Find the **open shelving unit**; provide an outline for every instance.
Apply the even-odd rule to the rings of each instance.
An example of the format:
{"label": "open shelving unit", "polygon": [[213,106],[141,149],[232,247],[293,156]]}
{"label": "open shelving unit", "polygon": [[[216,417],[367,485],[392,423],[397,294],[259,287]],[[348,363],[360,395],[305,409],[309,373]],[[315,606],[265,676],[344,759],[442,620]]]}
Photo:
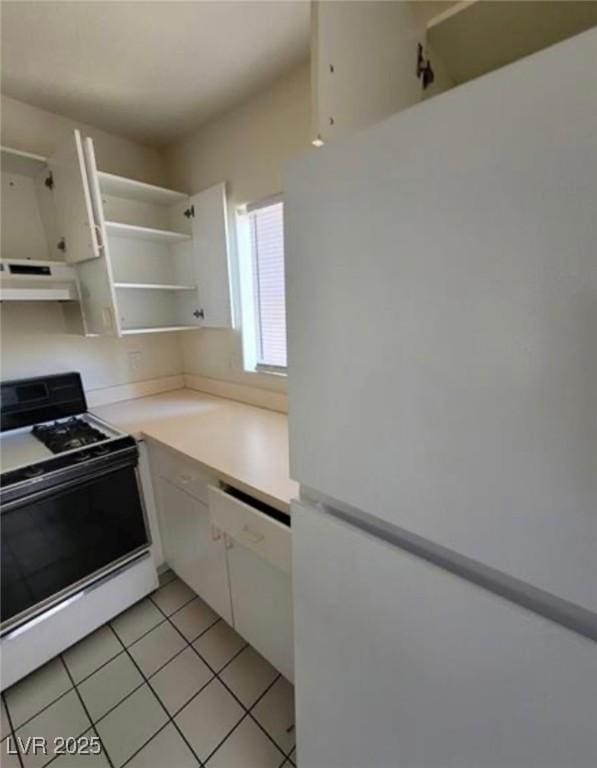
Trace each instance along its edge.
{"label": "open shelving unit", "polygon": [[104,255],[106,259],[117,331],[122,335],[188,330],[199,327],[202,317],[199,304],[198,282],[194,267],[195,247],[189,197],[181,192],[97,170],[92,141],[87,139],[85,146],[87,168],[92,178],[91,191],[105,244]]}
{"label": "open shelving unit", "polygon": [[149,290],[189,291],[197,290],[197,286],[191,285],[160,284],[159,284],[122,282],[123,283],[114,283],[114,288],[126,289]]}
{"label": "open shelving unit", "polygon": [[180,326],[169,325],[165,326],[127,328],[122,330],[122,336],[148,334],[153,333],[176,332],[192,330],[196,330],[196,326],[190,326],[186,325]]}
{"label": "open shelving unit", "polygon": [[[232,327],[229,269],[229,250],[225,184],[217,184],[190,197],[179,191],[101,171],[97,166],[93,141],[76,130],[48,157],[46,173],[52,173],[52,195],[55,200],[65,260],[73,267],[79,291],[84,331],[87,335],[114,336],[187,330],[203,327]],[[14,161],[30,166],[45,160],[25,154]]]}
{"label": "open shelving unit", "polygon": [[29,177],[35,177],[47,169],[47,158],[40,155],[23,151],[5,146],[0,146],[1,158],[1,164],[2,172],[21,175]]}
{"label": "open shelving unit", "polygon": [[112,221],[105,221],[107,234],[123,237],[135,238],[160,243],[174,243],[187,241],[191,240],[191,235],[176,231],[155,228]]}
{"label": "open shelving unit", "polygon": [[101,193],[106,195],[143,202],[148,204],[169,206],[182,202],[188,202],[188,196],[184,193],[105,172],[97,171]]}

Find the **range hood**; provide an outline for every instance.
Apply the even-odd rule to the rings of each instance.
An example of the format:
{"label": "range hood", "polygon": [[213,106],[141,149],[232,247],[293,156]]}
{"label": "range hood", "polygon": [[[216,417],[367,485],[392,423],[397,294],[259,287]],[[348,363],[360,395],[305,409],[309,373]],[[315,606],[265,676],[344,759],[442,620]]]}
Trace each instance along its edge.
{"label": "range hood", "polygon": [[35,260],[12,260],[0,259],[0,301],[79,301],[79,293],[75,273],[72,267],[62,262]]}

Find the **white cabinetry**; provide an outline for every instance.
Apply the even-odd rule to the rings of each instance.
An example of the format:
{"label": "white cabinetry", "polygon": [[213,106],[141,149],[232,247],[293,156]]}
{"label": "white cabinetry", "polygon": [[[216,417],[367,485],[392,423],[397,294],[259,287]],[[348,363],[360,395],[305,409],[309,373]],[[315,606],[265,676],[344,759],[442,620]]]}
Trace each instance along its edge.
{"label": "white cabinetry", "polygon": [[326,142],[353,133],[419,101],[423,92],[416,74],[417,43],[424,38],[424,25],[410,2],[326,2],[321,0],[312,4],[312,58],[311,65],[313,138]]}
{"label": "white cabinetry", "polygon": [[294,680],[292,587],[291,576],[291,538],[290,527],[275,520],[246,503],[215,487],[209,487],[209,508],[213,523],[226,534],[228,568],[235,629],[247,640],[289,680]]}
{"label": "white cabinetry", "polygon": [[166,559],[172,569],[223,618],[229,623],[233,623],[230,599],[224,537],[219,531],[212,527],[208,508],[199,501],[163,478],[159,478],[158,483]]}
{"label": "white cabinetry", "polygon": [[205,476],[191,464],[176,459],[173,455],[151,446],[150,451],[158,505],[162,544],[166,561],[173,571],[211,606],[228,624],[233,624],[224,536],[212,526],[207,505],[202,500],[207,492],[207,484],[211,478]]}
{"label": "white cabinetry", "polygon": [[293,624],[290,546],[290,527],[269,516],[250,504],[217,487],[217,479],[193,462],[150,443],[149,447],[159,513],[160,527],[165,561],[181,578],[283,674],[293,681]]}
{"label": "white cabinetry", "polygon": [[236,631],[241,635],[290,681],[294,681],[292,587],[290,574],[284,573],[239,543],[229,538],[227,553],[234,624]]}
{"label": "white cabinetry", "polygon": [[1,256],[3,260],[32,260],[36,261],[59,260],[63,258],[58,246],[58,238],[55,221],[56,217],[52,187],[53,180],[46,158],[6,147],[1,148],[1,177],[2,181],[1,200],[2,207]]}
{"label": "white cabinetry", "polygon": [[78,302],[79,294],[74,270],[65,262],[57,229],[55,199],[53,192],[54,176],[45,157],[2,146],[1,158],[2,180],[1,203],[1,222],[0,300],[31,301],[63,301]]}
{"label": "white cabinetry", "polygon": [[119,335],[210,327],[228,327],[232,325],[226,202],[224,183],[189,197],[177,192],[104,173],[98,171],[92,139],[85,139],[85,159],[91,190],[95,218],[102,236],[104,269],[113,289],[114,330]]}
{"label": "white cabinetry", "polygon": [[76,131],[48,161],[53,177],[59,231],[64,238],[66,260],[75,264],[82,297],[82,312],[86,334],[124,336],[134,334],[187,330],[202,327],[232,327],[232,311],[230,292],[229,253],[225,184],[219,184],[190,197],[182,193],[103,172],[97,167],[93,142]]}
{"label": "white cabinetry", "polygon": [[[463,2],[385,2],[381,1],[331,2],[316,0],[312,4],[311,68],[312,88],[312,138],[325,142],[354,133],[420,101],[504,66],[597,25],[597,2],[488,2],[484,0],[467,0]],[[423,72],[430,66],[434,76],[423,86]]]}

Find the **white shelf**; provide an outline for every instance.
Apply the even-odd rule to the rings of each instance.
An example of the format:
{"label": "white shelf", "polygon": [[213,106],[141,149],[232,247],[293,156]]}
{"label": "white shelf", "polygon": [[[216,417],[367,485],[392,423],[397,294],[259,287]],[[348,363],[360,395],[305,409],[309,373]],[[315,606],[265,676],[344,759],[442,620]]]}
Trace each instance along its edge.
{"label": "white shelf", "polygon": [[154,242],[170,244],[189,241],[192,236],[179,232],[152,228],[111,221],[106,221],[106,229],[109,235],[121,237],[126,237],[147,240]]}
{"label": "white shelf", "polygon": [[40,155],[2,146],[1,149],[1,171],[34,177],[41,173],[45,168],[47,171],[47,159]]}
{"label": "white shelf", "polygon": [[139,181],[100,171],[98,174],[101,192],[108,195],[135,200],[156,205],[172,205],[188,199],[188,195],[180,192]]}
{"label": "white shelf", "polygon": [[17,281],[10,281],[10,284],[4,284],[0,285],[0,301],[78,301],[78,296],[75,284],[64,284],[56,283],[42,284],[37,284],[32,281],[25,281],[17,283]]}
{"label": "white shelf", "polygon": [[122,335],[132,335],[167,332],[174,332],[192,330],[197,330],[199,326],[190,326],[180,325],[178,326],[146,327],[144,328],[131,328],[122,330]]}
{"label": "white shelf", "polygon": [[114,283],[115,288],[126,289],[152,290],[175,291],[189,291],[196,290],[198,286],[190,285],[168,284],[140,283],[123,282]]}
{"label": "white shelf", "polygon": [[430,47],[432,65],[434,53],[440,58],[456,84],[460,84],[513,62],[592,27],[597,23],[597,2],[486,2],[479,0],[469,0],[454,5],[430,20],[427,25],[427,41]]}

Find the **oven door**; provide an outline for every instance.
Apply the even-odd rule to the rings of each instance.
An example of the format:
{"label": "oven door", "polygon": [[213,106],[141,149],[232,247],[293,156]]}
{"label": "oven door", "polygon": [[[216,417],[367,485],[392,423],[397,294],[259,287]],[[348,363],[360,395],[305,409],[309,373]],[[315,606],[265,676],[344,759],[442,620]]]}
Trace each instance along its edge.
{"label": "oven door", "polygon": [[1,614],[3,632],[36,614],[69,594],[98,579],[148,546],[148,533],[137,481],[136,457],[125,464],[93,471],[83,477],[44,491],[29,494],[3,505],[0,516],[1,538]]}

